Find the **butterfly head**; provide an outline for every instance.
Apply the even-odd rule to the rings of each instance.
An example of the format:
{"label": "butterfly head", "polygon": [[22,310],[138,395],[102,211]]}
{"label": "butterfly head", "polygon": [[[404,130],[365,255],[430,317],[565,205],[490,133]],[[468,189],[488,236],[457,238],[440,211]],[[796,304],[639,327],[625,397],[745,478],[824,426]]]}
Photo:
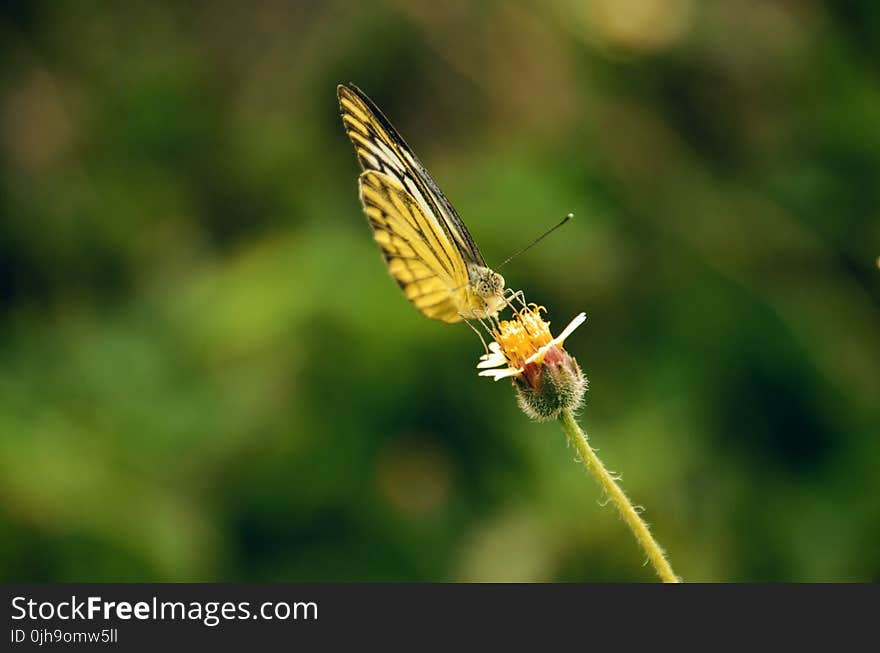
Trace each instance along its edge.
{"label": "butterfly head", "polygon": [[504,306],[504,293],[505,281],[502,275],[495,272],[489,268],[480,266],[473,269],[473,275],[472,288],[476,295],[485,302],[487,311],[491,315],[495,314]]}

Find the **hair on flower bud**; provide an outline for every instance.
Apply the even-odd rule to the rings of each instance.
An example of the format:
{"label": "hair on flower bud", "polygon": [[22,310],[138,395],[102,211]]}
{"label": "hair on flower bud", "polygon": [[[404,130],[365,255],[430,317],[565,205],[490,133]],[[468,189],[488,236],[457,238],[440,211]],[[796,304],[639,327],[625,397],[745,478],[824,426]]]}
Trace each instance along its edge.
{"label": "hair on flower bud", "polygon": [[527,366],[523,378],[513,380],[518,403],[522,411],[535,421],[547,421],[555,419],[565,410],[575,410],[581,405],[587,386],[587,380],[575,359],[562,349],[555,347],[549,350],[542,365],[533,364]]}
{"label": "hair on flower bud", "polygon": [[563,347],[564,340],[587,319],[582,312],[555,338],[550,334],[549,323],[540,315],[547,310],[533,303],[514,314],[513,319],[499,322],[498,327],[493,330],[494,341],[489,345],[489,352],[481,357],[477,367],[481,369],[479,376],[491,377],[496,381],[503,378],[512,378],[520,408],[531,418],[540,421],[555,419],[565,410],[575,409],[580,405],[587,387],[587,381],[576,361]]}

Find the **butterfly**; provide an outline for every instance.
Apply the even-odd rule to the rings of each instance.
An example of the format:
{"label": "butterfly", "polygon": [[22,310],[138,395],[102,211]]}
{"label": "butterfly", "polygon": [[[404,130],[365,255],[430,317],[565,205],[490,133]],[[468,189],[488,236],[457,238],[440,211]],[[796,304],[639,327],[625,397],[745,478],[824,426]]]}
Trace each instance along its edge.
{"label": "butterfly", "polygon": [[468,230],[449,201],[406,143],[377,106],[357,86],[339,84],[337,92],[343,124],[354,147],[363,171],[358,178],[360,200],[390,273],[411,303],[428,318],[454,323],[464,319],[493,317],[506,305],[504,277],[489,268]]}

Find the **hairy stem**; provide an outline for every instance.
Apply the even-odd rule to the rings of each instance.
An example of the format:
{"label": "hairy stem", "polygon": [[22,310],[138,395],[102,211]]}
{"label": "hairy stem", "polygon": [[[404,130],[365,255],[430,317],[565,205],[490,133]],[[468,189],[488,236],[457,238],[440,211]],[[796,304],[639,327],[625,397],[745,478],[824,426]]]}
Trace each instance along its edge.
{"label": "hairy stem", "polygon": [[677,583],[681,580],[674,573],[663,551],[650,532],[647,526],[611,474],[607,470],[590,445],[585,434],[581,429],[570,410],[564,410],[559,419],[567,436],[577,451],[584,465],[614,504],[636,539],[647,555],[657,574],[664,583]]}

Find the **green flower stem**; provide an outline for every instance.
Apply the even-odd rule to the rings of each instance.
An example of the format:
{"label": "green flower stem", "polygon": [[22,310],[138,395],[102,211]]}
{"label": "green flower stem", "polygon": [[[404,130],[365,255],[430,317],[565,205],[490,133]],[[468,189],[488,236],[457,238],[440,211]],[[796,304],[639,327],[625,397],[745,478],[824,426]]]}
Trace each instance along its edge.
{"label": "green flower stem", "polygon": [[661,580],[665,583],[676,583],[681,582],[673,571],[662,550],[650,532],[647,526],[617,483],[597,456],[570,410],[564,410],[559,419],[568,438],[577,451],[584,465],[615,505],[620,515],[627,524],[638,542],[647,555]]}

